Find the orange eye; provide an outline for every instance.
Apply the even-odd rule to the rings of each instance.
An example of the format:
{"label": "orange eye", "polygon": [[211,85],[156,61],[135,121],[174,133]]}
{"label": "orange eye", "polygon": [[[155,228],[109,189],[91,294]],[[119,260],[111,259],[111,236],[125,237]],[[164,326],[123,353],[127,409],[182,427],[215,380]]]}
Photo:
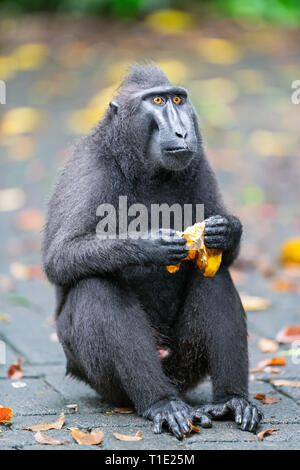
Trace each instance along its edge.
{"label": "orange eye", "polygon": [[173,99],[173,101],[175,104],[179,104],[181,102],[181,98],[179,96],[175,96]]}
{"label": "orange eye", "polygon": [[163,101],[161,97],[160,96],[156,96],[153,100],[156,104],[161,104]]}

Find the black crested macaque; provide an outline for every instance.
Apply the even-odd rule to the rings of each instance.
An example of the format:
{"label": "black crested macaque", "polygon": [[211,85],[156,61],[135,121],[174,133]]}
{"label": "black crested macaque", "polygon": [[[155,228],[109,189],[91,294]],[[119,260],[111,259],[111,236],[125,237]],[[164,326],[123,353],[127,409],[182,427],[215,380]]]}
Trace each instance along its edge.
{"label": "black crested macaque", "polygon": [[[248,399],[248,361],[245,313],[227,268],[237,256],[242,229],[240,221],[228,213],[222,202],[214,175],[203,152],[197,116],[185,89],[172,85],[162,71],[153,65],[133,66],[97,127],[77,145],[62,174],[50,201],[43,245],[43,264],[48,278],[56,286],[57,304],[57,331],[67,359],[67,372],[88,383],[108,401],[118,406],[134,406],[138,414],[153,421],[155,433],[160,433],[166,425],[179,440],[188,432],[190,419],[205,427],[211,427],[211,418],[232,417],[242,430],[254,431],[263,415]],[[171,231],[166,237],[165,226],[153,231],[149,223],[149,238],[101,239],[95,231],[99,218],[96,213],[99,204],[110,204],[118,211],[120,196],[127,196],[129,206],[135,203],[145,205],[149,212],[152,204],[204,204],[206,225],[205,238],[207,247],[224,250],[222,264],[215,277],[207,278],[189,261],[184,262],[177,273],[169,274],[165,266],[176,264],[187,256],[186,241]],[[184,402],[182,394],[207,375],[211,377],[213,388],[213,404],[193,407]]]}

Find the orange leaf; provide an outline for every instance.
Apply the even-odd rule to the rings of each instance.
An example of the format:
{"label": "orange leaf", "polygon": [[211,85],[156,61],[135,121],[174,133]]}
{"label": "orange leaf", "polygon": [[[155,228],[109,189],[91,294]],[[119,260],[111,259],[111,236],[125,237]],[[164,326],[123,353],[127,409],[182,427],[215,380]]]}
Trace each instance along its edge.
{"label": "orange leaf", "polygon": [[274,358],[265,359],[258,362],[260,363],[257,364],[257,368],[263,368],[267,366],[280,365],[284,366],[285,364],[286,366],[286,360],[283,358],[274,357]]}
{"label": "orange leaf", "polygon": [[114,432],[113,434],[116,439],[123,441],[138,441],[142,440],[142,435],[141,431],[138,431],[135,436],[130,436],[121,434]]}
{"label": "orange leaf", "polygon": [[269,404],[278,403],[279,401],[280,400],[273,397],[267,396],[264,394],[257,394],[255,397],[255,399],[259,400],[264,404]]}
{"label": "orange leaf", "polygon": [[300,340],[300,325],[294,325],[296,326],[291,326],[283,329],[279,331],[276,337],[276,340],[280,343],[291,343],[297,340]]}
{"label": "orange leaf", "polygon": [[64,413],[61,413],[59,416],[58,420],[55,422],[50,423],[44,422],[36,425],[30,426],[26,428],[23,428],[23,430],[34,431],[45,431],[53,429],[61,429],[65,421],[65,417]]}
{"label": "orange leaf", "polygon": [[25,373],[21,366],[22,365],[22,361],[19,357],[17,360],[17,363],[12,364],[9,368],[7,372],[8,376],[9,377],[13,380],[18,380],[24,377]]}
{"label": "orange leaf", "polygon": [[264,437],[273,433],[275,433],[279,430],[277,429],[268,429],[266,430],[261,432],[257,434],[258,440],[259,441],[263,441]]}
{"label": "orange leaf", "polygon": [[298,292],[299,289],[300,291],[300,287],[299,283],[293,280],[291,280],[277,279],[279,280],[275,280],[273,284],[273,289],[278,292]]}
{"label": "orange leaf", "polygon": [[77,428],[73,428],[72,431],[72,436],[77,443],[79,444],[92,445],[96,445],[101,443],[103,439],[104,435],[104,434],[101,430],[97,429],[94,430],[89,433],[85,433]]}
{"label": "orange leaf", "polygon": [[11,408],[7,407],[1,407],[0,405],[0,423],[6,423],[10,421],[13,415],[13,411]]}

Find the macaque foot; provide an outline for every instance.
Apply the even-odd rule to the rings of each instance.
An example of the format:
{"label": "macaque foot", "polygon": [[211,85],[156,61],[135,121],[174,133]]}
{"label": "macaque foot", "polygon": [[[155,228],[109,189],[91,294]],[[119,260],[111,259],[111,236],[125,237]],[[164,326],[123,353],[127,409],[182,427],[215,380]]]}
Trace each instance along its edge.
{"label": "macaque foot", "polygon": [[181,440],[184,436],[189,433],[192,422],[195,421],[204,427],[211,427],[211,422],[210,417],[201,410],[192,408],[181,400],[177,399],[169,400],[165,399],[154,404],[142,415],[146,418],[152,420],[154,425],[153,429],[155,434],[161,433],[163,426],[167,426],[177,439]]}
{"label": "macaque foot", "polygon": [[245,431],[255,432],[255,430],[258,425],[263,417],[262,412],[252,403],[248,400],[244,398],[240,397],[234,397],[226,402],[221,404],[206,405],[200,408],[203,412],[209,414],[213,418],[221,418],[229,416],[233,417],[236,423],[241,426],[241,429]]}

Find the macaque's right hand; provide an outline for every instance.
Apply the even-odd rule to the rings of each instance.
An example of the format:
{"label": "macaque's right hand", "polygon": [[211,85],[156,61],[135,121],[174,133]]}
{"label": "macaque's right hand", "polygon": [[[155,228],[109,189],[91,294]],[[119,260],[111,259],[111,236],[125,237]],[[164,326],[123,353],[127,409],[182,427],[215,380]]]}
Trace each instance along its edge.
{"label": "macaque's right hand", "polygon": [[174,230],[170,229],[160,229],[158,230],[150,231],[147,235],[147,239],[141,238],[137,240],[138,247],[141,251],[146,264],[153,264],[159,266],[175,265],[182,261],[188,254],[187,241],[183,238],[177,236]]}

